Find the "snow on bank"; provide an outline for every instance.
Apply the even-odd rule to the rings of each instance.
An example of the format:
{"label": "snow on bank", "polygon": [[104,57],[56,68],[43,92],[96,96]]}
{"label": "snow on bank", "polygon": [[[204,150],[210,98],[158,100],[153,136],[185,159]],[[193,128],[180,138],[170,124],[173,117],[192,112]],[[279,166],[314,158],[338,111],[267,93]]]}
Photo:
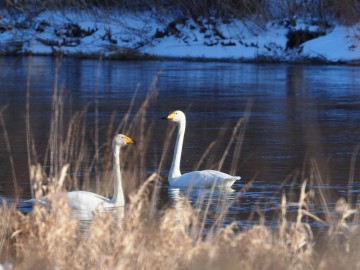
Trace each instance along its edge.
{"label": "snow on bank", "polygon": [[303,54],[309,57],[320,57],[329,61],[334,62],[339,61],[350,62],[355,61],[359,61],[360,57],[360,23],[352,27],[337,26],[330,32],[328,34],[309,41],[303,44]]}
{"label": "snow on bank", "polygon": [[[153,13],[129,14],[93,12],[45,11],[33,17],[7,14],[5,10],[5,15],[2,19],[0,26],[0,54],[52,54],[61,52],[66,55],[97,56],[120,58],[130,53],[140,55],[145,54],[158,57],[167,57],[244,60],[248,61],[261,59],[269,61],[299,61],[311,59],[319,59],[325,62],[360,62],[360,23],[349,27],[339,25],[323,29],[315,24],[308,24],[298,20],[295,26],[282,22],[271,22],[264,24],[249,20],[233,20],[229,22],[202,20],[195,21],[191,19],[157,16]],[[293,32],[294,40],[290,40],[289,32]]]}

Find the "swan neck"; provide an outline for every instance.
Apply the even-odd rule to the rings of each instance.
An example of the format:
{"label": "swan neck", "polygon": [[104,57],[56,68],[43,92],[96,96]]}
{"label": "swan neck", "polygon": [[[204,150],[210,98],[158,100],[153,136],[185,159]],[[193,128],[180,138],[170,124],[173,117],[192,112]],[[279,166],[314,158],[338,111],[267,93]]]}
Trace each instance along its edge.
{"label": "swan neck", "polygon": [[116,205],[114,206],[121,206],[125,204],[124,194],[123,192],[122,181],[120,165],[120,146],[115,145],[114,147],[113,145],[113,167],[114,187],[114,192],[113,197],[111,201]]}
{"label": "swan neck", "polygon": [[186,125],[186,120],[184,119],[178,123],[178,129],[174,152],[172,164],[169,174],[169,179],[173,179],[173,178],[181,176],[180,168],[180,164],[182,151],[184,137]]}

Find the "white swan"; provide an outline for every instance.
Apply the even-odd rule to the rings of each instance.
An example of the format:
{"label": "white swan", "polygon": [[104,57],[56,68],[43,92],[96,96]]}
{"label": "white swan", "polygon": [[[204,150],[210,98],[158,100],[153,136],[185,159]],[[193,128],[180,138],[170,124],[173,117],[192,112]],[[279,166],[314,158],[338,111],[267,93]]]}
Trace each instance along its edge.
{"label": "white swan", "polygon": [[206,170],[189,172],[181,175],[180,168],[180,163],[183,143],[186,125],[186,119],[185,114],[181,111],[178,110],[171,113],[166,117],[162,118],[170,121],[178,123],[178,130],[172,163],[171,168],[169,172],[168,179],[170,186],[185,187],[219,187],[228,188],[232,186],[235,181],[241,178],[240,176],[232,176],[228,174],[218,171],[212,170]]}
{"label": "white swan", "polygon": [[[86,191],[75,191],[67,192],[66,195],[73,215],[75,213],[77,216],[85,219],[90,218],[94,212],[98,207],[102,207],[104,209],[111,208],[120,207],[125,205],[125,200],[122,185],[122,180],[120,168],[120,148],[125,145],[135,143],[131,138],[122,134],[117,134],[113,139],[112,145],[113,153],[113,166],[114,188],[114,192],[113,197],[109,199],[94,193]],[[46,204],[48,200],[48,196],[42,196],[44,197],[36,198],[24,201],[23,203],[28,204],[32,204],[37,203],[42,204]]]}

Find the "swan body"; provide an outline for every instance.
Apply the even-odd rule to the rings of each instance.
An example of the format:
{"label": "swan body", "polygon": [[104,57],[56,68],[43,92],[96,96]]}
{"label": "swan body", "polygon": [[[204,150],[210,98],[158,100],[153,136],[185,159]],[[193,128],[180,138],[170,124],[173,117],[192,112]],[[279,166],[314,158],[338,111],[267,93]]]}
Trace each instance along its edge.
{"label": "swan body", "polygon": [[[105,208],[115,207],[111,200],[107,198],[92,192],[84,191],[72,191],[66,193],[66,197],[68,201],[69,205],[72,210],[77,210],[87,212],[94,212],[100,205]],[[36,203],[42,205],[46,205],[48,202],[48,196],[44,196],[39,198],[27,200],[21,203],[26,204],[30,203],[32,204]]]}
{"label": "swan body", "polygon": [[181,175],[180,168],[180,163],[181,159],[182,149],[186,125],[186,119],[185,114],[181,111],[178,110],[171,113],[163,119],[178,123],[178,129],[172,164],[169,173],[168,180],[170,186],[181,187],[201,187],[210,188],[214,186],[216,187],[227,188],[231,187],[235,181],[242,178],[239,176],[232,176],[228,174],[218,171],[212,170],[206,170],[189,172]]}
{"label": "swan body", "polygon": [[[121,134],[117,134],[114,138],[112,143],[113,153],[113,166],[114,186],[114,193],[111,199],[106,198],[95,193],[90,192],[86,191],[75,191],[67,192],[66,195],[68,202],[72,212],[76,212],[80,213],[82,217],[90,217],[100,206],[104,209],[108,209],[117,207],[121,207],[125,205],[124,193],[123,192],[121,175],[120,166],[120,148],[128,144],[134,144],[135,142],[129,137]],[[37,203],[43,205],[47,204],[48,200],[47,195],[42,197],[28,200],[22,202],[22,204],[32,204]]]}
{"label": "swan body", "polygon": [[179,187],[199,187],[210,188],[214,186],[226,188],[231,187],[236,180],[241,178],[237,176],[232,176],[228,174],[219,171],[213,170],[202,170],[200,171],[195,171],[186,173],[181,175],[181,176],[169,179],[170,186]]}

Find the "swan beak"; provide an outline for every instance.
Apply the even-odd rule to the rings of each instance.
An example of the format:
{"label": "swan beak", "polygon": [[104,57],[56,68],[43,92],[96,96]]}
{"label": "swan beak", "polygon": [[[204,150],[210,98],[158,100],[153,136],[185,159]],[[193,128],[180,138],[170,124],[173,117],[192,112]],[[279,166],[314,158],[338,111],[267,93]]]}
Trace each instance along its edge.
{"label": "swan beak", "polygon": [[173,120],[175,113],[173,112],[171,113],[166,117],[161,118],[161,119],[168,120]]}
{"label": "swan beak", "polygon": [[125,140],[127,144],[135,144],[136,142],[129,137],[127,136],[125,136]]}

